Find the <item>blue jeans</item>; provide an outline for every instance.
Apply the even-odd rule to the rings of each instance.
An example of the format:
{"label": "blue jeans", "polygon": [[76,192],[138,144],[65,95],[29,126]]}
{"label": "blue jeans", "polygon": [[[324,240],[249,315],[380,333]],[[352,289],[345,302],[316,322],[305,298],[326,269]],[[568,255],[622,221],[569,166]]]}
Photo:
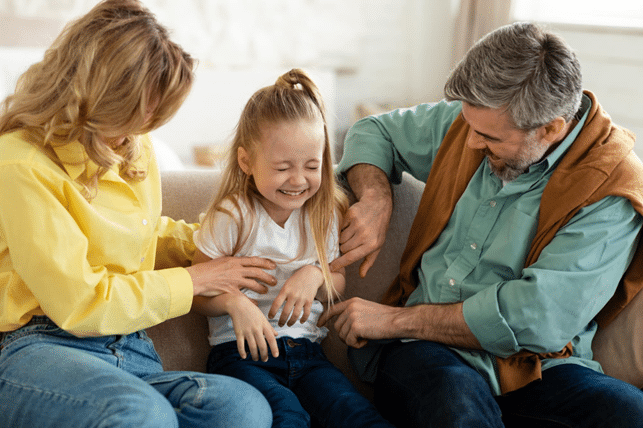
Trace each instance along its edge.
{"label": "blue jeans", "polygon": [[359,393],[345,375],[327,360],[320,345],[307,339],[294,339],[287,337],[277,338],[279,349],[279,358],[270,357],[267,362],[255,362],[250,359],[241,359],[235,342],[229,342],[215,346],[211,352],[208,363],[208,372],[232,376],[250,383],[262,392],[272,407],[273,413],[273,427],[293,427],[297,428],[310,427],[311,423],[323,427],[375,428],[393,426],[384,420],[371,402]]}
{"label": "blue jeans", "polygon": [[643,427],[643,391],[629,384],[576,364],[563,364],[543,371],[543,380],[534,382],[519,390],[500,397],[494,397],[488,385],[479,374],[446,346],[425,341],[406,343],[394,342],[384,347],[375,384],[375,402],[383,415],[400,427],[516,427],[520,428],[569,427],[587,428],[596,427]]}
{"label": "blue jeans", "polygon": [[270,408],[261,394],[249,385],[232,378],[192,372],[163,372],[161,363],[151,341],[143,331],[125,336],[110,336],[91,338],[78,338],[58,328],[47,317],[35,317],[29,324],[13,332],[3,333],[0,342],[0,427],[74,427],[212,427],[269,427],[271,422]]}

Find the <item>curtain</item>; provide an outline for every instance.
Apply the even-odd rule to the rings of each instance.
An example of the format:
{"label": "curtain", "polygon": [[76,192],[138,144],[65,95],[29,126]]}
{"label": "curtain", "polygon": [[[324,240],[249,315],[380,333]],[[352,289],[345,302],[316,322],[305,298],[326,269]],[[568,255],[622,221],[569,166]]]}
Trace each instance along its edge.
{"label": "curtain", "polygon": [[502,26],[511,22],[511,6],[512,0],[460,0],[460,8],[456,20],[453,54],[452,63],[456,65],[473,44],[486,34]]}

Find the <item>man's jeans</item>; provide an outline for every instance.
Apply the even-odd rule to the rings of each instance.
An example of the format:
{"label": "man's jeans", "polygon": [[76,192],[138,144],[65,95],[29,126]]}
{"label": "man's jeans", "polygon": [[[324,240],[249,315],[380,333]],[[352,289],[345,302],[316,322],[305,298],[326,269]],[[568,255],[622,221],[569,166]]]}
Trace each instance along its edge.
{"label": "man's jeans", "polygon": [[267,362],[255,362],[250,358],[243,360],[238,353],[236,342],[228,342],[215,346],[211,352],[208,364],[208,372],[233,376],[250,383],[263,393],[273,408],[274,427],[288,427],[303,428],[313,426],[359,428],[393,427],[390,423],[384,420],[372,403],[359,393],[341,371],[327,360],[320,345],[307,339],[296,339],[282,337],[277,339],[279,347],[279,358],[270,357]]}
{"label": "man's jeans", "polygon": [[643,392],[629,384],[576,364],[563,364],[543,371],[543,380],[535,382],[515,392],[499,397],[494,397],[488,385],[478,373],[447,347],[433,342],[420,341],[404,343],[397,341],[386,346],[381,358],[375,388],[375,401],[383,415],[400,427],[511,427],[526,428],[562,427],[595,428],[616,427],[643,427]]}
{"label": "man's jeans", "polygon": [[111,336],[91,338],[77,338],[58,328],[47,317],[35,317],[29,324],[13,332],[4,333],[0,342],[0,427],[23,427],[134,427],[138,428],[151,427],[268,427],[271,423],[270,407],[261,394],[249,385],[228,377],[189,372],[163,372],[160,359],[144,331],[124,336]]}

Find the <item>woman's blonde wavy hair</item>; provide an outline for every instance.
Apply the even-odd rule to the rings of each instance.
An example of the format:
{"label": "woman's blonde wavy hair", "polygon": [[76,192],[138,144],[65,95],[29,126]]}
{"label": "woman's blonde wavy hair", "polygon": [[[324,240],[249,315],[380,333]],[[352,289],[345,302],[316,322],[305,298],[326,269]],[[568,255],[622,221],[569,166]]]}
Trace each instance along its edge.
{"label": "woman's blonde wavy hair", "polygon": [[[143,178],[130,168],[141,152],[137,135],[147,133],[168,121],[178,109],[191,89],[195,61],[178,45],[170,41],[167,29],[160,25],[153,14],[137,0],[107,0],[101,2],[85,15],[67,25],[45,54],[43,60],[31,66],[19,79],[14,93],[4,101],[0,121],[0,134],[24,129],[33,137],[28,139],[40,146],[51,159],[60,164],[52,148],[78,141],[84,146],[89,159],[99,166],[97,173],[90,177],[79,177],[77,181],[84,186],[89,200],[99,177],[115,164],[120,164],[121,174],[127,178]],[[113,150],[107,142],[111,138],[126,136],[124,144]]]}
{"label": "woman's blonde wavy hair", "polygon": [[[331,233],[338,233],[339,224],[334,224],[333,220],[337,214],[340,221],[348,206],[348,198],[336,179],[332,162],[332,150],[330,144],[323,100],[317,87],[306,73],[299,69],[293,69],[278,78],[275,84],[261,89],[254,93],[245,106],[238,123],[229,152],[227,165],[222,176],[222,184],[209,207],[204,221],[213,221],[215,213],[220,212],[231,216],[237,223],[238,239],[231,255],[237,254],[246,241],[255,218],[254,205],[261,197],[252,177],[244,173],[239,164],[237,154],[240,147],[246,151],[253,163],[266,125],[304,120],[316,120],[320,118],[323,122],[325,139],[322,163],[322,174],[320,187],[316,194],[305,202],[302,217],[307,213],[318,259],[323,275],[329,303],[338,295],[332,281],[327,254],[327,242]],[[242,199],[251,210],[249,219],[234,215],[222,206],[223,201],[230,201],[239,210],[238,199]],[[305,242],[306,232],[302,230],[302,242]],[[307,245],[301,245],[302,251]]]}

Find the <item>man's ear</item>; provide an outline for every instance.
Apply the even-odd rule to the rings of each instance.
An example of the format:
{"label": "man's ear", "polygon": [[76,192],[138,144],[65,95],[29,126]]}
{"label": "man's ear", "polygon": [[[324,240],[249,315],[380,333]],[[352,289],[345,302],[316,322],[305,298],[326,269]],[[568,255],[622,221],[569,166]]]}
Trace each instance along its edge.
{"label": "man's ear", "polygon": [[545,144],[550,145],[562,141],[567,134],[569,130],[569,125],[562,116],[557,117],[547,124],[546,124],[539,128],[539,140]]}
{"label": "man's ear", "polygon": [[252,175],[251,171],[250,162],[250,157],[248,153],[243,147],[239,147],[237,151],[237,157],[238,163],[242,171],[247,175]]}

